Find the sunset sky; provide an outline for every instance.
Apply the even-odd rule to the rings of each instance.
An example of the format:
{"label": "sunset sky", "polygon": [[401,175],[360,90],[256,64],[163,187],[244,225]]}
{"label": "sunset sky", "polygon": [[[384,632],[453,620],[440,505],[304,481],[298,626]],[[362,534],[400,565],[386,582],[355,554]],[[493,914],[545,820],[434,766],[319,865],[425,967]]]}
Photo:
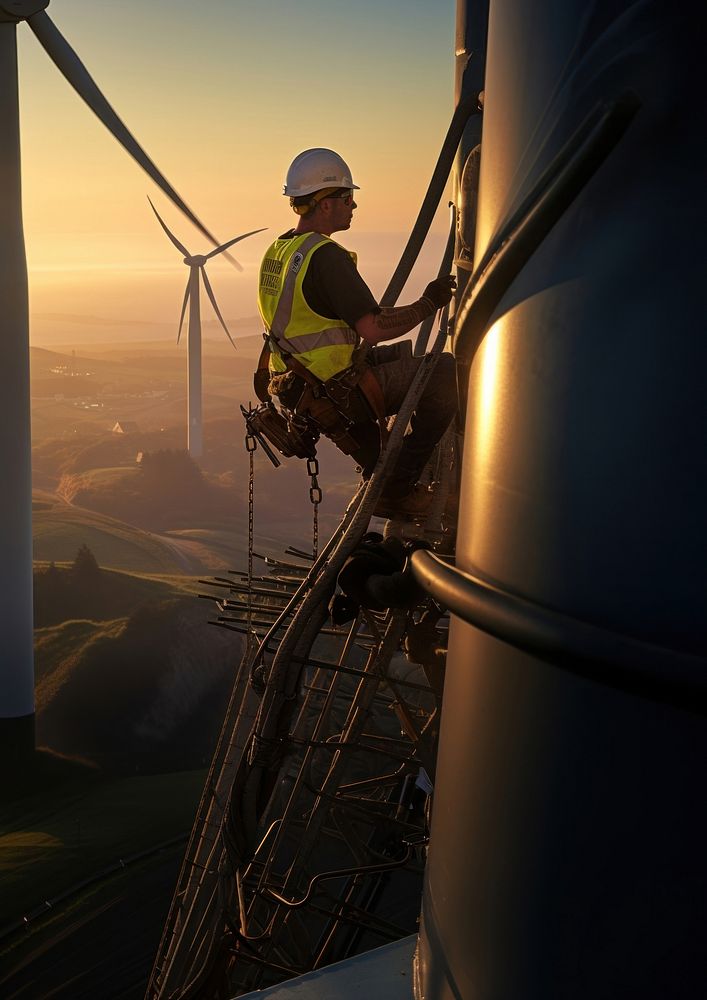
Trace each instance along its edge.
{"label": "sunset sky", "polygon": [[[223,314],[231,320],[255,315],[255,271],[265,246],[295,219],[281,191],[288,162],[304,147],[332,146],[346,158],[361,189],[354,226],[342,241],[359,252],[360,270],[377,295],[383,290],[421,203],[453,108],[454,1],[432,4],[427,0],[300,0],[296,4],[285,0],[149,0],[53,0],[47,10],[130,130],[201,220],[224,241],[239,233],[266,225],[269,231],[240,245],[237,256],[246,269],[240,275],[226,262],[212,261],[209,270]],[[30,281],[32,343],[38,346],[174,336],[187,270],[153,218],[145,195],[153,199],[168,224],[193,253],[208,251],[206,241],[171,205],[90,112],[51,63],[27,25],[18,25],[25,231]],[[447,223],[446,207],[441,209],[423,262],[402,300],[415,298],[435,271]]]}

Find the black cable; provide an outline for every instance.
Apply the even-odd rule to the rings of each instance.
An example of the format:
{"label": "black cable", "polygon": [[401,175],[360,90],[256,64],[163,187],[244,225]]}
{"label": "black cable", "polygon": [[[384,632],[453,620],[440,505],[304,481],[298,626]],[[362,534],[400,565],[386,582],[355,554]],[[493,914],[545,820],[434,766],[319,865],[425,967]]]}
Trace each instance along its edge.
{"label": "black cable", "polygon": [[445,188],[467,121],[474,113],[478,113],[478,94],[474,93],[462,97],[456,107],[453,115],[424,199],[417,218],[395,271],[380,301],[380,306],[389,307],[394,305],[408,279],[426,237]]}

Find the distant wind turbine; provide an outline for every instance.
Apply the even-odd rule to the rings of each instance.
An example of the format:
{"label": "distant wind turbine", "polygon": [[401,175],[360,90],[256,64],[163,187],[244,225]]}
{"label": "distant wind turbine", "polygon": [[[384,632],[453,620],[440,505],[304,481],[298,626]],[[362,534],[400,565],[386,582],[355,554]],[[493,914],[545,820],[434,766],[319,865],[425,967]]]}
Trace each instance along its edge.
{"label": "distant wind turbine", "polygon": [[2,478],[0,505],[0,750],[5,768],[13,757],[20,760],[33,746],[34,706],[32,585],[31,467],[28,302],[27,275],[22,224],[16,24],[25,19],[56,67],[131,156],[212,244],[219,244],[172,187],[118,117],[78,57],[45,12],[49,0],[0,0],[0,301],[2,305],[0,324],[0,467]]}
{"label": "distant wind turbine", "polygon": [[179,343],[187,306],[189,303],[188,342],[188,450],[192,459],[201,457],[203,449],[202,404],[201,340],[200,275],[216,316],[235,349],[235,344],[218,307],[205,267],[207,261],[241,240],[265,230],[259,229],[240,235],[217,247],[205,255],[192,255],[169,229],[157,211],[152,201],[148,198],[154,213],[164,231],[172,243],[183,256],[184,262],[190,269],[181,310],[177,339]]}

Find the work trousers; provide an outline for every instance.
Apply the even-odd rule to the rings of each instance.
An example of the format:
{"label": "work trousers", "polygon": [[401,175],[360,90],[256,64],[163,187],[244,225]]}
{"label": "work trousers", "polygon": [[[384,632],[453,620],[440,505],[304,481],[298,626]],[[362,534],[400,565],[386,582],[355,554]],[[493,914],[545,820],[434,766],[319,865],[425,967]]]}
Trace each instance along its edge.
{"label": "work trousers", "polygon": [[[455,361],[450,353],[441,353],[412,415],[397,461],[385,487],[386,494],[393,496],[404,496],[415,484],[437,444],[454,418],[458,409],[457,398]],[[382,390],[386,416],[392,416],[398,412],[423,359],[412,355],[411,341],[402,342],[370,348],[366,358]],[[370,476],[378,456],[378,449],[373,436],[370,443],[353,456],[362,468],[364,477]]]}

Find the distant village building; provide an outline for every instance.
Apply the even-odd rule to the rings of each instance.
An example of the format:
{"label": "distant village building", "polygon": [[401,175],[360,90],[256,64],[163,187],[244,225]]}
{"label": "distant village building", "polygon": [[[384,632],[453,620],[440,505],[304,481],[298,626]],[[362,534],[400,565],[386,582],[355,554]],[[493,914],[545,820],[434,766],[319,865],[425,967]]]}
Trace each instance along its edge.
{"label": "distant village building", "polygon": [[50,374],[68,377],[90,377],[96,374],[92,371],[77,371],[71,366],[64,364],[57,364],[49,369]]}
{"label": "distant village building", "polygon": [[116,434],[129,434],[139,432],[138,424],[134,421],[124,421],[126,420],[116,422],[111,431]]}

